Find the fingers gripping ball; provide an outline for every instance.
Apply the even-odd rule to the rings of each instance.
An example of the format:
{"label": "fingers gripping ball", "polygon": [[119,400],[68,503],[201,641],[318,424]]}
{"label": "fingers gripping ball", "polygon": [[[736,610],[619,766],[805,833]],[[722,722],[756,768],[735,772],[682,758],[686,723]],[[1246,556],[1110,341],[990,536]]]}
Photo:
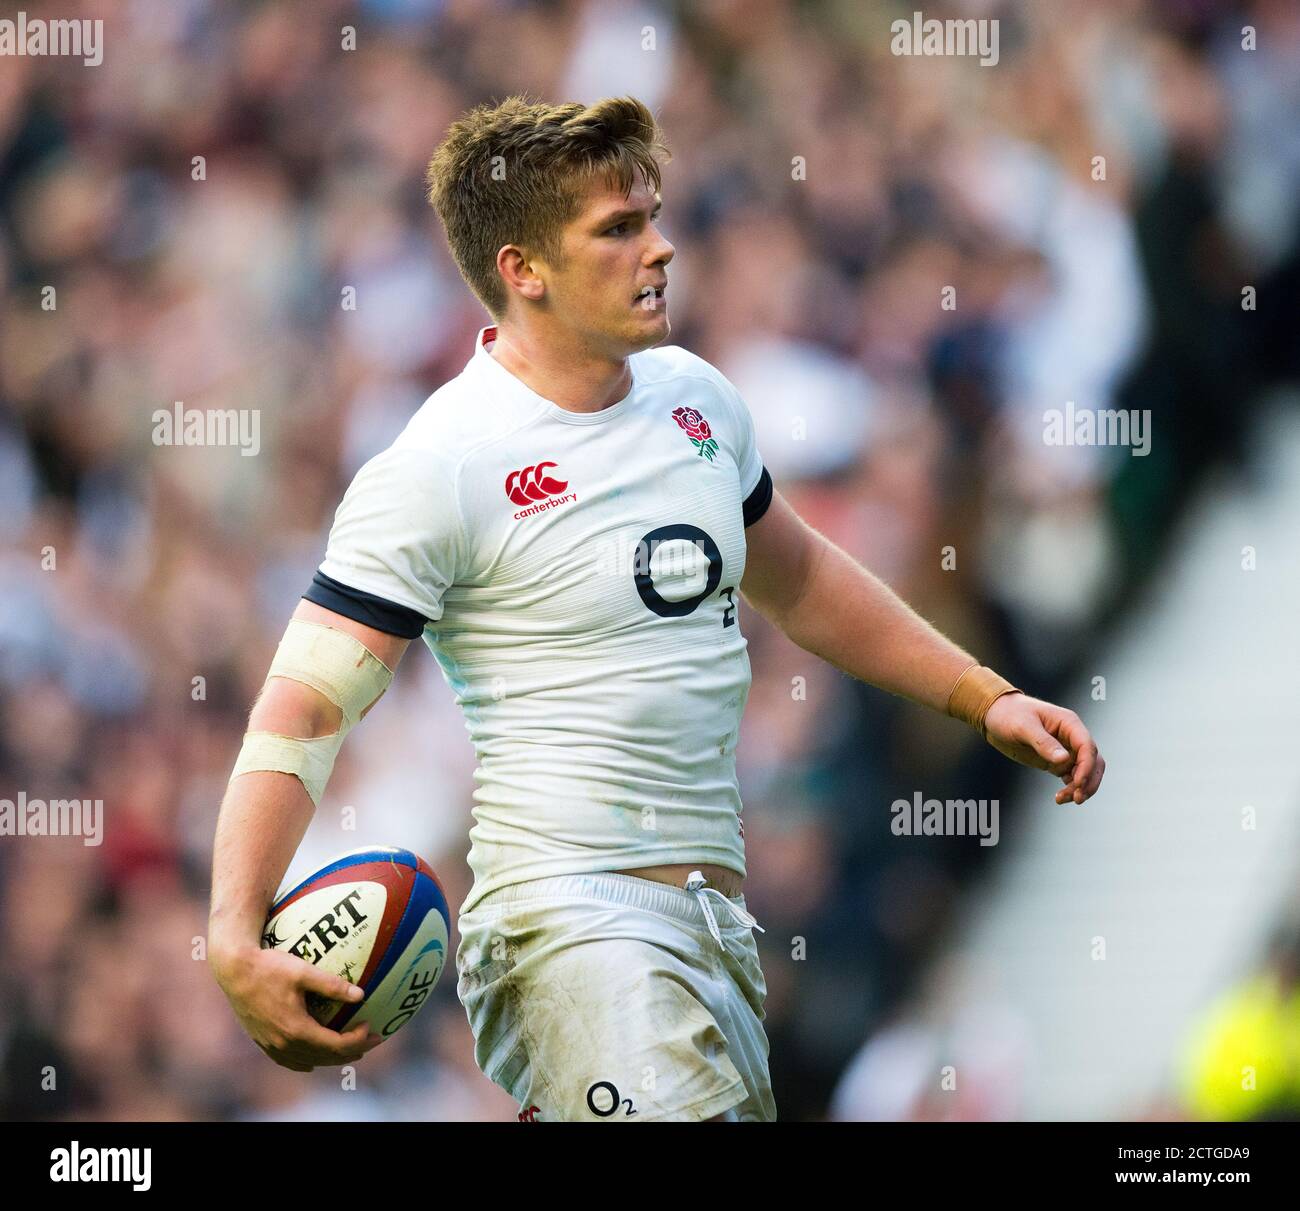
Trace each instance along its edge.
{"label": "fingers gripping ball", "polygon": [[263,930],[262,947],[281,949],[363,988],[363,1001],[345,1004],[308,992],[306,1005],[311,1016],[326,1027],[341,1031],[365,1022],[385,1039],[398,1031],[426,1003],[445,966],[451,927],[445,894],[431,868],[415,854],[401,848],[367,848],[339,856],[275,901]]}

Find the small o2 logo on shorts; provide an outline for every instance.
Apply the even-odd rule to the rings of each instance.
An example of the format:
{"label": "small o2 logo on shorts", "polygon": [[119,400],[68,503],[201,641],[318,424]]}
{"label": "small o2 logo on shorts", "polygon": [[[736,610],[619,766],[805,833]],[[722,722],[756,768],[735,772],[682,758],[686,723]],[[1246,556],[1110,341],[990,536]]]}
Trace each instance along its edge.
{"label": "small o2 logo on shorts", "polygon": [[625,1117],[635,1116],[638,1112],[630,1098],[621,1098],[617,1087],[608,1081],[598,1081],[590,1086],[586,1095],[586,1102],[591,1112],[601,1118],[613,1117],[623,1106]]}

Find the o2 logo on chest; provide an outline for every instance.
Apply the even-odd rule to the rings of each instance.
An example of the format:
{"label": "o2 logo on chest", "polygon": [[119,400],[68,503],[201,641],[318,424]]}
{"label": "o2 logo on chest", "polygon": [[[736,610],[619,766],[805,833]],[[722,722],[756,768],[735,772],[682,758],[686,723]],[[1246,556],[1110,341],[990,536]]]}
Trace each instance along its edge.
{"label": "o2 logo on chest", "polygon": [[[689,616],[718,589],[723,573],[723,558],[716,542],[706,531],[687,523],[678,523],[659,527],[645,534],[637,543],[633,559],[633,578],[638,593],[644,605],[659,617],[674,618]],[[722,589],[729,603],[723,614],[723,626],[731,626],[735,623],[734,587]]]}

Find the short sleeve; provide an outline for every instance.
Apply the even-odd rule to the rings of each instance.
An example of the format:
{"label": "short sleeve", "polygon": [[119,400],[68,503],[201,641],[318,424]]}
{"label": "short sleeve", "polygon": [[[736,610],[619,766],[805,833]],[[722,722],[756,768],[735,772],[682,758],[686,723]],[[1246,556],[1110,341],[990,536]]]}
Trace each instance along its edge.
{"label": "short sleeve", "polygon": [[755,429],[751,413],[740,393],[725,375],[714,368],[721,387],[732,409],[734,426],[737,437],[736,451],[745,527],[752,525],[764,515],[771,503],[773,491],[772,479],[764,464],[758,450]]}
{"label": "short sleeve", "polygon": [[395,634],[405,633],[399,626],[414,627],[412,638],[422,629],[423,622],[441,619],[443,595],[463,566],[466,543],[461,512],[457,501],[454,467],[437,453],[409,446],[394,446],[367,462],[357,474],[339,506],[329,536],[326,555],[307,598]]}

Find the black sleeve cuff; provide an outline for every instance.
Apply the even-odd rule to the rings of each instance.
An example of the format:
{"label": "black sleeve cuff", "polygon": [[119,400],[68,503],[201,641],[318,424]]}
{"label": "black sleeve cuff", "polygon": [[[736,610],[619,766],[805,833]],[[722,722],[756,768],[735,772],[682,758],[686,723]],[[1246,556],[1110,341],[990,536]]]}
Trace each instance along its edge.
{"label": "black sleeve cuff", "polygon": [[390,602],[382,598],[346,585],[317,570],[311,585],[302,596],[307,600],[374,629],[406,639],[414,639],[420,636],[429,620],[410,608]]}
{"label": "black sleeve cuff", "polygon": [[764,466],[759,482],[749,496],[743,503],[743,521],[746,528],[758,521],[767,511],[771,503],[773,495],[773,483],[769,471]]}

